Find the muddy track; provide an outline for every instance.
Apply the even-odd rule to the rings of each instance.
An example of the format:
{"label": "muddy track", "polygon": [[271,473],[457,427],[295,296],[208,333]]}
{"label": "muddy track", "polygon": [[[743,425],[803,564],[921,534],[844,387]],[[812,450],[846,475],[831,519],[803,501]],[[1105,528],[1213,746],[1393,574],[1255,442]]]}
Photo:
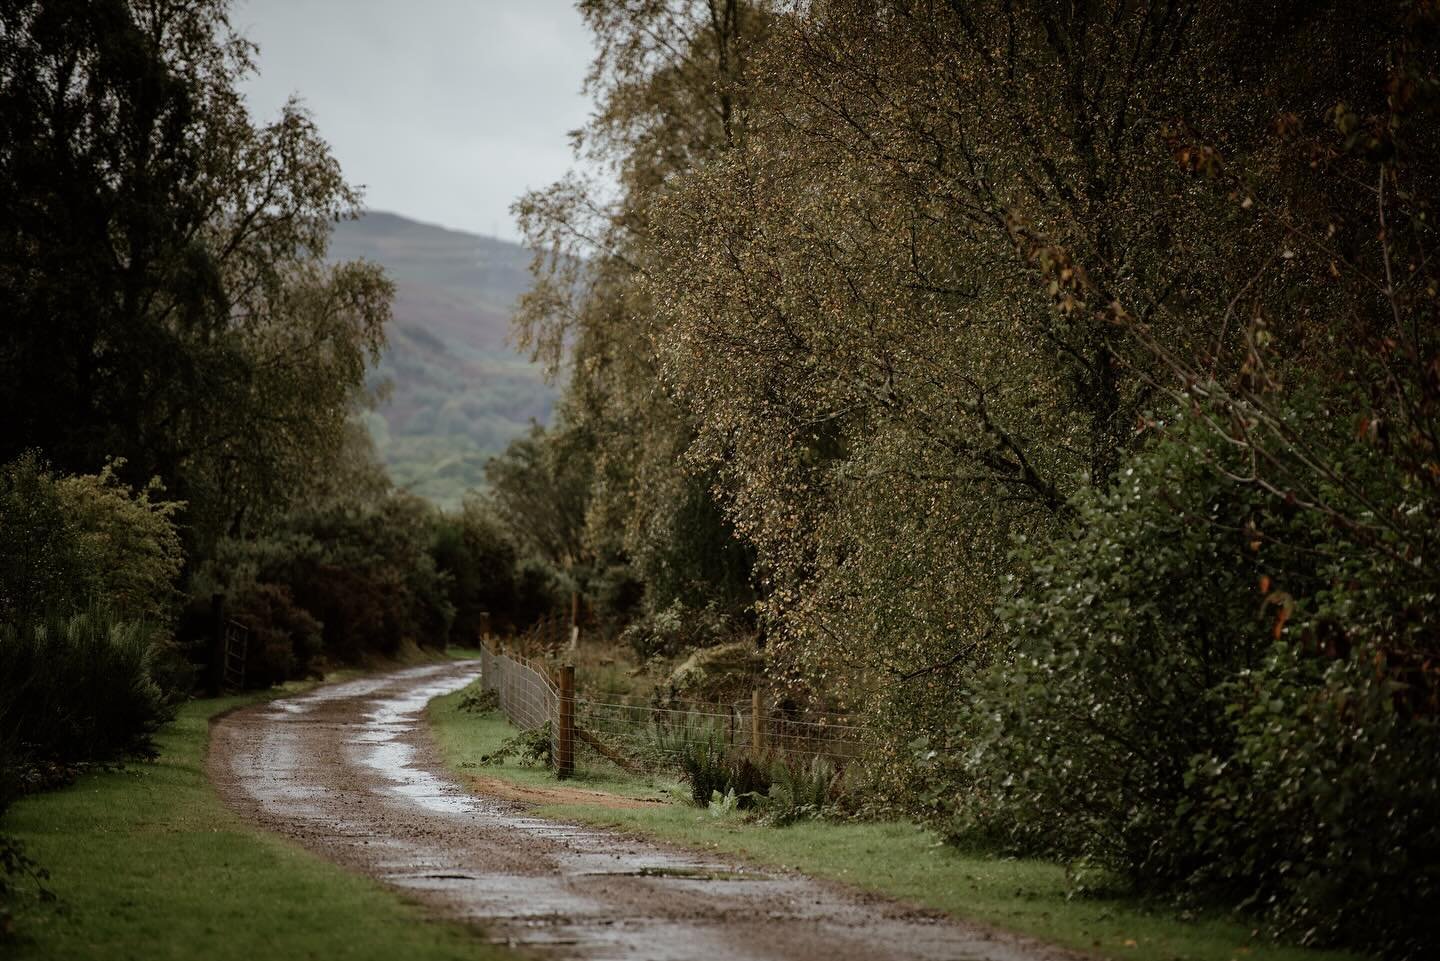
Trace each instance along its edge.
{"label": "muddy track", "polygon": [[496,797],[471,795],[444,772],[423,721],[423,708],[431,698],[457,689],[478,675],[478,662],[451,662],[326,686],[305,694],[227,714],[214,724],[207,772],[225,799],[244,816],[342,864],[396,886],[445,916],[476,922],[496,941],[541,949],[543,955],[579,959],[821,959],[835,961],[885,959],[988,959],[992,961],[1060,961],[1077,955],[792,873],[722,861],[613,833],[533,818],[523,805]]}

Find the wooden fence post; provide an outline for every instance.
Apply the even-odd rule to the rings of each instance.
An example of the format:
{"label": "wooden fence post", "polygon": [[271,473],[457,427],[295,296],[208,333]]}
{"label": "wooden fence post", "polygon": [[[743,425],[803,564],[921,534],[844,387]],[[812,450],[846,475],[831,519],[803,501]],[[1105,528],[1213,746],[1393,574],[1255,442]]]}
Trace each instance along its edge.
{"label": "wooden fence post", "polygon": [[763,700],[761,692],[756,688],[752,693],[752,729],[751,750],[752,756],[758,757],[764,745],[764,723],[762,714]]}
{"label": "wooden fence post", "polygon": [[574,772],[574,665],[566,663],[560,667],[559,680],[557,750],[555,761],[557,775],[561,778],[571,776]]}

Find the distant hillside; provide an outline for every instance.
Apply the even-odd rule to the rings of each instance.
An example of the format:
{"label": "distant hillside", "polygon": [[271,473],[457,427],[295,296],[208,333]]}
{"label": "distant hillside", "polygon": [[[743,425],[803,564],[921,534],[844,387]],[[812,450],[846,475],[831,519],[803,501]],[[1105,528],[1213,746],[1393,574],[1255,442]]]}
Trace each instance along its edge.
{"label": "distant hillside", "polygon": [[447,507],[457,505],[465,490],[483,484],[483,463],[534,421],[548,422],[557,392],[543,382],[540,371],[506,344],[511,312],[518,297],[529,287],[529,254],[516,244],[415,222],[392,214],[375,212],[336,227],[330,253],[336,260],[363,258],[380,263],[398,286],[388,348],[375,377],[392,383],[390,396],[368,420],[376,443],[396,482]]}

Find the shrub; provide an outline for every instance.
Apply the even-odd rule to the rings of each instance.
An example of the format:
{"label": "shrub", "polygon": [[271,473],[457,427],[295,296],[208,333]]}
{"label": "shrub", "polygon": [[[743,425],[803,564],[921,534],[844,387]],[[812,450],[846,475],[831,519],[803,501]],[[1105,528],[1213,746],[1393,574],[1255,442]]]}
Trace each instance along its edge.
{"label": "shrub", "polygon": [[516,758],[522,766],[538,766],[548,768],[552,766],[552,726],[548,721],[540,727],[518,733],[500,744],[494,752],[481,758],[481,764],[490,765],[502,765],[507,758]]}
{"label": "shrub", "polygon": [[515,574],[516,592],[513,621],[516,626],[531,624],[551,612],[560,608],[566,595],[560,574],[544,560],[531,556],[521,558],[517,565]]}
{"label": "shrub", "polygon": [[72,607],[76,602],[76,586],[86,578],[77,535],[66,515],[65,504],[55,487],[54,480],[34,454],[27,454],[0,469],[0,618],[12,619]]}
{"label": "shrub", "polygon": [[833,762],[821,755],[808,758],[781,758],[772,765],[769,793],[760,806],[767,821],[777,825],[784,825],[821,815],[833,799],[840,776]]}
{"label": "shrub", "polygon": [[183,505],[178,502],[153,499],[163,489],[156,478],[145,488],[138,491],[119,481],[115,471],[124,465],[122,460],[114,460],[97,475],[67,476],[55,482],[68,519],[75,529],[91,595],[124,616],[169,621],[179,599],[175,589],[184,561],[179,534],[173,519]]}
{"label": "shrub", "polygon": [[457,706],[458,710],[478,714],[489,714],[499,709],[500,704],[498,691],[486,687],[483,679],[477,679],[465,688]]}
{"label": "shrub", "polygon": [[499,631],[520,626],[514,621],[517,603],[516,548],[480,500],[469,498],[459,513],[437,518],[430,552],[437,571],[448,579],[448,597],[456,612],[449,633],[450,643],[473,646],[485,629]]}
{"label": "shrub", "polygon": [[621,637],[641,659],[673,656],[681,652],[715,645],[730,639],[732,631],[731,619],[721,612],[713,602],[702,608],[692,609],[677,599],[664,609],[644,616],[626,628]]}
{"label": "shrub", "polygon": [[[260,629],[274,617],[273,662],[260,675],[279,675],[306,668],[310,655],[309,640],[317,625],[324,655],[351,663],[369,654],[395,655],[405,644],[445,646],[455,611],[449,597],[450,576],[437,568],[432,552],[434,509],[410,495],[383,490],[340,495],[295,509],[277,522],[268,536],[247,541],[232,540],[222,544],[214,570],[225,572],[214,587],[244,600]],[[294,659],[287,666],[280,634],[291,637]],[[253,595],[257,584],[283,590],[285,594]]]}
{"label": "shrub", "polygon": [[115,461],[96,475],[56,477],[32,453],[0,468],[0,618],[16,621],[46,614],[70,614],[96,603],[124,616],[168,622],[178,599],[173,589],[184,561],[173,517],[182,504],[152,499],[159,484],[137,491],[119,481],[114,472],[123,462]]}
{"label": "shrub", "polygon": [[1223,531],[1213,523],[1264,510],[1261,496],[1236,487],[1205,464],[1206,450],[1191,450],[1203,438],[1177,430],[1124,468],[1113,490],[1081,496],[1075,533],[1030,556],[1030,587],[1001,612],[1011,632],[1012,652],[978,680],[948,753],[934,759],[962,784],[952,806],[955,833],[989,838],[1020,849],[1090,860],[1148,879],[1186,878],[1202,863],[1189,822],[1200,794],[1187,775],[1192,757],[1202,753],[1227,753],[1232,740],[1224,683],[1259,663],[1267,648],[1258,584],[1264,568],[1239,531]]}
{"label": "shrub", "polygon": [[67,617],[51,617],[20,625],[0,625],[0,740],[22,774],[22,790],[65,779],[75,766],[90,762],[108,762],[153,754],[152,734],[172,715],[172,706],[151,675],[151,662],[159,636],[154,628],[143,623],[120,621],[102,610]]}
{"label": "shrub", "polygon": [[700,732],[685,730],[678,747],[678,760],[682,775],[690,784],[692,800],[699,806],[708,806],[714,793],[724,796],[730,789],[730,771],[727,749],[721,732],[714,728],[707,728]]}
{"label": "shrub", "polygon": [[249,685],[263,687],[312,673],[322,649],[322,624],[307,611],[296,604],[288,586],[254,582],[231,597],[228,615],[246,627],[250,633],[247,649],[246,680]]}
{"label": "shrub", "polygon": [[1201,795],[1196,822],[1205,862],[1195,880],[1264,911],[1286,932],[1306,942],[1364,941],[1394,957],[1426,957],[1440,944],[1440,921],[1432,907],[1440,901],[1440,733],[1434,706],[1411,702],[1417,686],[1401,679],[1389,654],[1375,644],[1357,645],[1346,657],[1309,657],[1288,644],[1277,644],[1261,666],[1227,685],[1236,741],[1230,756],[1214,753],[1195,758],[1191,774]]}
{"label": "shrub", "polygon": [[707,807],[716,794],[723,798],[732,794],[739,809],[751,809],[769,791],[771,786],[770,765],[765,758],[755,756],[747,749],[732,748],[726,744],[724,731],[718,726],[710,724],[681,727],[674,736],[674,742],[669,749],[677,760],[683,777],[690,785],[692,799],[698,806]]}
{"label": "shrub", "polygon": [[[1421,956],[1438,942],[1431,905],[1440,894],[1440,739],[1440,687],[1433,664],[1433,598],[1403,557],[1349,550],[1345,527],[1219,473],[1243,476],[1223,439],[1182,419],[1125,466],[1115,487],[1078,498],[1075,533],[1029,555],[1029,582],[999,613],[1010,628],[1010,651],[970,685],[947,744],[922,746],[933,798],[953,836],[1061,858],[1143,883],[1145,888],[1241,903],[1307,942],[1349,941],[1399,956]],[[1364,449],[1326,438],[1347,473],[1383,499],[1386,485],[1366,473],[1374,461]]]}

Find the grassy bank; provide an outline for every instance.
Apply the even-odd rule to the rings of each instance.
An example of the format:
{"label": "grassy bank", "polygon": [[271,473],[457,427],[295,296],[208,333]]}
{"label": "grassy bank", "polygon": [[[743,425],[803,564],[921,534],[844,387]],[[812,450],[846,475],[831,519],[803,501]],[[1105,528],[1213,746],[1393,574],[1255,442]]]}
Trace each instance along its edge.
{"label": "grassy bank", "polygon": [[[732,813],[719,817],[684,802],[676,784],[662,779],[630,778],[617,772],[582,772],[579,785],[628,797],[671,799],[671,803],[621,809],[602,803],[552,803],[535,809],[542,816],[613,828],[718,853],[741,856],[758,863],[791,867],[813,876],[832,879],[1109,958],[1160,961],[1354,961],[1357,955],[1274,945],[1246,925],[1219,917],[1182,918],[1129,897],[1069,897],[1064,867],[1051,863],[966,854],[945,845],[932,833],[909,823],[836,823],[812,821],[781,828],[758,825]],[[460,774],[496,778],[536,788],[558,784],[548,772],[509,763],[480,767],[478,761],[516,732],[497,715],[476,715],[458,711],[459,693],[432,701],[429,716],[447,765]]]}
{"label": "grassy bank", "polygon": [[251,697],[190,702],[160,735],[158,760],[85,776],[66,789],[21,800],[5,816],[0,828],[21,838],[31,855],[52,873],[49,885],[59,900],[44,904],[26,890],[17,904],[14,940],[0,943],[0,954],[17,959],[205,959],[211,961],[266,959],[495,959],[511,956],[484,943],[463,925],[435,922],[375,882],[348,873],[279,838],[249,828],[225,807],[205,779],[203,768],[210,717]]}

